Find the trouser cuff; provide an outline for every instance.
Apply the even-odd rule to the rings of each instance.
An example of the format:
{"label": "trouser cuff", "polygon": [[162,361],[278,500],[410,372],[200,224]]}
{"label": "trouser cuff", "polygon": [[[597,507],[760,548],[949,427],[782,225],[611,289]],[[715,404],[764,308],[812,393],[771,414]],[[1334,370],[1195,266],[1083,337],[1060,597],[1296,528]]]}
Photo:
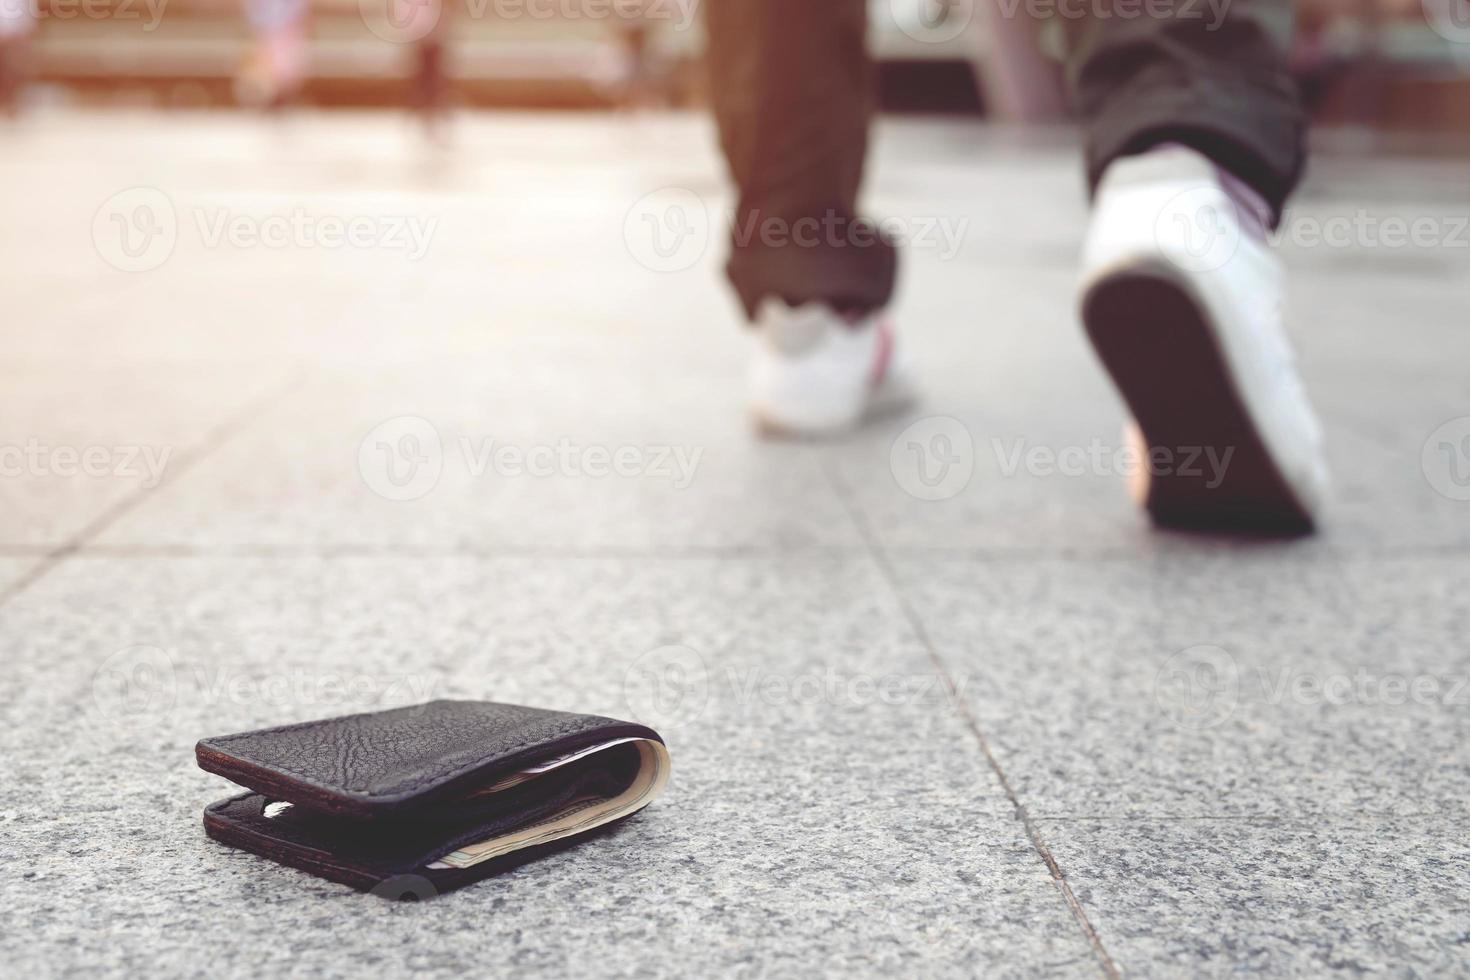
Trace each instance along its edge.
{"label": "trouser cuff", "polygon": [[1294,96],[1263,99],[1256,93],[1229,94],[1216,88],[1210,101],[1188,90],[1156,91],[1140,98],[1116,97],[1087,127],[1087,160],[1089,183],[1094,192],[1107,166],[1119,157],[1140,153],[1162,143],[1175,142],[1195,149],[1255,190],[1270,206],[1273,226],[1280,221],[1286,200],[1300,179],[1305,159],[1303,124]]}
{"label": "trouser cuff", "polygon": [[896,278],[897,248],[867,219],[817,218],[771,220],[748,216],[734,229],[731,253],[726,270],[748,318],[754,319],[761,302],[773,296],[793,305],[822,301],[836,310],[865,312],[886,306],[892,295]]}

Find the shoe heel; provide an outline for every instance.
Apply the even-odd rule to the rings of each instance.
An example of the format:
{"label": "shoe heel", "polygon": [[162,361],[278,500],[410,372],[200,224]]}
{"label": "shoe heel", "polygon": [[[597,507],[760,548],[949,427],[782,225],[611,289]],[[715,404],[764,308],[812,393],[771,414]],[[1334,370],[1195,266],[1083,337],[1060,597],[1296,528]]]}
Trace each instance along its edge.
{"label": "shoe heel", "polygon": [[1162,273],[1120,273],[1100,280],[1084,296],[1082,316],[1090,341],[1123,396],[1144,437],[1150,455],[1143,462],[1151,472],[1146,507],[1157,525],[1183,529],[1287,535],[1310,534],[1315,525],[1272,459],[1232,379],[1228,364],[1203,310],[1185,288]]}

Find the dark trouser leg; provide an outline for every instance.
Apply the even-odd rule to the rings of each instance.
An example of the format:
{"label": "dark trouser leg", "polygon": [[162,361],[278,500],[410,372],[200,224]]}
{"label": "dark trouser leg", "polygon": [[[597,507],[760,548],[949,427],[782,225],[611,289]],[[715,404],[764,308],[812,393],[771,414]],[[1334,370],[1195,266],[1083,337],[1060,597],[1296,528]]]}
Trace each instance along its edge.
{"label": "dark trouser leg", "polygon": [[873,77],[866,46],[866,0],[707,0],[706,7],[711,94],[723,148],[739,193],[728,274],[749,316],[767,296],[796,304],[821,300],[839,309],[867,310],[884,305],[892,293],[897,253],[856,218],[856,201],[862,174],[872,102]]}
{"label": "dark trouser leg", "polygon": [[1150,4],[1114,0],[1109,16],[1068,19],[1068,81],[1087,128],[1087,166],[1094,187],[1111,160],[1166,142],[1178,142],[1198,150],[1254,188],[1270,204],[1277,217],[1299,177],[1304,161],[1304,116],[1296,87],[1285,69],[1284,54],[1292,26],[1291,0],[1172,0],[1172,12],[1150,11]]}

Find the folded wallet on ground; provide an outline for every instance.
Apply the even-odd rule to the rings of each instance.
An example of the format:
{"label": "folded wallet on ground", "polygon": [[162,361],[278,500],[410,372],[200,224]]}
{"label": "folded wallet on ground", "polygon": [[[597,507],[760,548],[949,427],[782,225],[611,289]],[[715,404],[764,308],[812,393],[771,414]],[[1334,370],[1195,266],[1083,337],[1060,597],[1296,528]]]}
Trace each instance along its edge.
{"label": "folded wallet on ground", "polygon": [[392,897],[426,897],[452,890],[584,840],[643,808],[661,792],[669,774],[669,758],[660,735],[645,726],[606,718],[489,702],[440,700],[421,705],[202,739],[195,748],[198,765],[254,791],[214,803],[204,811],[204,826],[210,838],[331,880]]}

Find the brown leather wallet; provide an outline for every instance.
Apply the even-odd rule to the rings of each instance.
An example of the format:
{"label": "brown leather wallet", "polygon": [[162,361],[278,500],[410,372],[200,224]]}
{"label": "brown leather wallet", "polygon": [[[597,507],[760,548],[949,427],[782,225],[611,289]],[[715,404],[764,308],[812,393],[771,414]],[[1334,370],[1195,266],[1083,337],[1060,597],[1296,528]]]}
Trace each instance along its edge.
{"label": "brown leather wallet", "polygon": [[425,898],[464,886],[605,831],[647,805],[663,790],[669,774],[669,756],[660,735],[645,726],[602,717],[488,702],[440,700],[421,705],[202,739],[195,747],[198,765],[254,791],[206,807],[203,824],[210,838],[317,875],[392,898]]}

